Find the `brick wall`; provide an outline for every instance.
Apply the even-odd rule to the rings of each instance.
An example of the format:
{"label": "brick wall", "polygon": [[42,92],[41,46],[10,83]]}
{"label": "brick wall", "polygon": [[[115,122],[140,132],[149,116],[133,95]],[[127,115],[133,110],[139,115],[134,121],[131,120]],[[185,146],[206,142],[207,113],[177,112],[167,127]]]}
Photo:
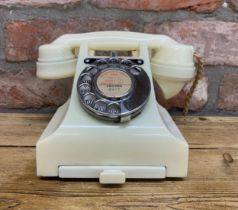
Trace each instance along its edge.
{"label": "brick wall", "polygon": [[[238,0],[230,0],[225,3],[219,0],[195,0],[191,1],[171,0],[164,1],[152,0],[48,0],[0,0],[0,109],[9,111],[10,109],[42,111],[51,110],[65,102],[70,93],[72,79],[68,79],[52,81],[45,81],[35,78],[35,62],[39,45],[50,42],[64,33],[79,33],[106,30],[125,30],[169,35],[179,42],[191,44],[204,56],[205,64],[205,74],[199,84],[192,99],[190,110],[193,110],[192,114],[212,114],[237,115],[238,105]],[[184,99],[192,83],[188,83],[178,95],[166,103],[173,110],[183,107]]]}

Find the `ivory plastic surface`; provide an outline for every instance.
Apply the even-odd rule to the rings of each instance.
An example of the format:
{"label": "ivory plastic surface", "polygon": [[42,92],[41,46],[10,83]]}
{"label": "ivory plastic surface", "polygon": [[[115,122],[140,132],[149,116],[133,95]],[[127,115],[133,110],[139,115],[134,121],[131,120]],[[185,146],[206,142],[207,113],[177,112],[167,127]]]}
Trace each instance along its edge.
{"label": "ivory plastic surface", "polygon": [[183,45],[175,41],[168,36],[160,35],[145,34],[133,32],[113,31],[108,31],[104,32],[96,32],[80,34],[68,34],[60,37],[50,44],[44,45],[39,48],[39,56],[37,64],[37,76],[44,79],[58,79],[73,76],[76,68],[75,65],[76,65],[74,52],[75,48],[80,48],[83,43],[88,42],[88,51],[93,52],[96,50],[124,50],[133,51],[134,56],[139,50],[141,42],[145,44],[149,50],[155,50],[156,52],[153,58],[151,58],[151,65],[154,79],[161,85],[161,88],[164,92],[164,96],[168,99],[176,95],[182,88],[185,82],[193,78],[195,70],[193,63],[193,46]]}
{"label": "ivory plastic surface", "polygon": [[[59,108],[40,138],[37,143],[36,151],[37,157],[37,176],[59,176],[59,167],[64,166],[80,166],[102,168],[100,172],[102,175],[101,179],[104,184],[108,176],[108,182],[115,180],[119,180],[123,183],[123,170],[116,173],[112,167],[113,173],[104,171],[103,166],[138,167],[144,173],[147,169],[142,167],[158,167],[158,171],[164,171],[160,169],[165,168],[164,177],[183,177],[187,175],[188,159],[188,145],[167,112],[167,111],[157,104],[153,87],[152,74],[156,80],[161,86],[167,98],[171,97],[180,91],[184,83],[192,78],[194,74],[194,69],[192,57],[193,51],[190,46],[181,45],[168,37],[160,35],[152,35],[129,32],[98,32],[94,33],[67,35],[62,36],[52,43],[40,48],[39,59],[37,66],[37,73],[40,77],[49,79],[67,77],[74,70],[75,73],[71,97],[63,106]],[[94,50],[133,50],[135,55],[144,60],[142,67],[147,73],[150,78],[152,88],[149,100],[145,108],[140,115],[128,122],[124,123],[113,123],[100,120],[91,116],[83,110],[79,102],[77,94],[77,82],[80,72],[87,66],[84,62],[85,58],[89,57],[88,51],[92,57]],[[77,66],[75,69],[69,63],[74,59],[69,53],[65,53],[65,50],[73,49],[79,47],[79,52]],[[157,50],[154,59],[149,57],[151,48]],[[57,71],[54,67],[59,61],[62,65],[57,76]],[[178,53],[184,54],[185,58],[180,54],[181,59],[176,60],[176,53],[173,53],[173,49]],[[60,46],[55,53],[50,48],[55,45]],[[172,52],[171,62],[170,63],[169,52]],[[94,178],[100,178],[100,174],[96,174]],[[114,179],[112,174],[120,178]],[[63,66],[67,67],[64,73]],[[52,74],[50,69],[52,63]],[[165,50],[163,55],[162,49]]]}

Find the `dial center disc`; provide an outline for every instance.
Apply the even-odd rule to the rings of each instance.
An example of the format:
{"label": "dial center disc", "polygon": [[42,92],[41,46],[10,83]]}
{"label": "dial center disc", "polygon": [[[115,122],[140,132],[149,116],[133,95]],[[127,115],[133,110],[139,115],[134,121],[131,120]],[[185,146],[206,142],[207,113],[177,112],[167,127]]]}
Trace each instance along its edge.
{"label": "dial center disc", "polygon": [[120,98],[128,94],[132,86],[132,82],[131,78],[126,72],[116,69],[108,69],[100,74],[97,79],[96,83],[99,90],[103,95],[107,97]]}

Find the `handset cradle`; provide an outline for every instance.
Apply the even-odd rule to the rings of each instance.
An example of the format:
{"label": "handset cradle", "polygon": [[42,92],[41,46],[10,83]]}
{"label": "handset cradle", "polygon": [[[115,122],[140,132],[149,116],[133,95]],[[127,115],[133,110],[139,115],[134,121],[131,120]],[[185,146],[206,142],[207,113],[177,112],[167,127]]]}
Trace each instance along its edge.
{"label": "handset cradle", "polygon": [[[39,50],[39,58],[37,64],[37,76],[43,79],[56,79],[74,76],[74,80],[70,99],[59,108],[36,144],[37,166],[37,176],[57,176],[65,178],[99,178],[101,183],[123,183],[128,178],[150,178],[183,177],[187,176],[188,158],[188,144],[165,109],[156,102],[152,78],[159,84],[166,99],[171,98],[179,92],[185,83],[193,78],[195,73],[193,58],[193,47],[181,44],[166,36],[126,32],[107,31],[79,34],[63,35],[50,44],[41,46]],[[104,56],[96,56],[95,51],[132,51],[132,57]]]}

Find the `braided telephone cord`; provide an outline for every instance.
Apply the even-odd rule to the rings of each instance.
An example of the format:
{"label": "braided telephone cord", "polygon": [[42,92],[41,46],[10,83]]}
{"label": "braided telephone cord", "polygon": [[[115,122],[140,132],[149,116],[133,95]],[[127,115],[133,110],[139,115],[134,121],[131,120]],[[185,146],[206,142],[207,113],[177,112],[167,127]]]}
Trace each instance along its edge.
{"label": "braided telephone cord", "polygon": [[201,55],[197,53],[194,53],[194,58],[196,62],[196,75],[194,79],[193,83],[187,95],[186,96],[183,112],[184,115],[187,115],[192,96],[196,88],[199,81],[202,77],[203,76],[204,68],[203,63],[204,65],[203,59]]}

